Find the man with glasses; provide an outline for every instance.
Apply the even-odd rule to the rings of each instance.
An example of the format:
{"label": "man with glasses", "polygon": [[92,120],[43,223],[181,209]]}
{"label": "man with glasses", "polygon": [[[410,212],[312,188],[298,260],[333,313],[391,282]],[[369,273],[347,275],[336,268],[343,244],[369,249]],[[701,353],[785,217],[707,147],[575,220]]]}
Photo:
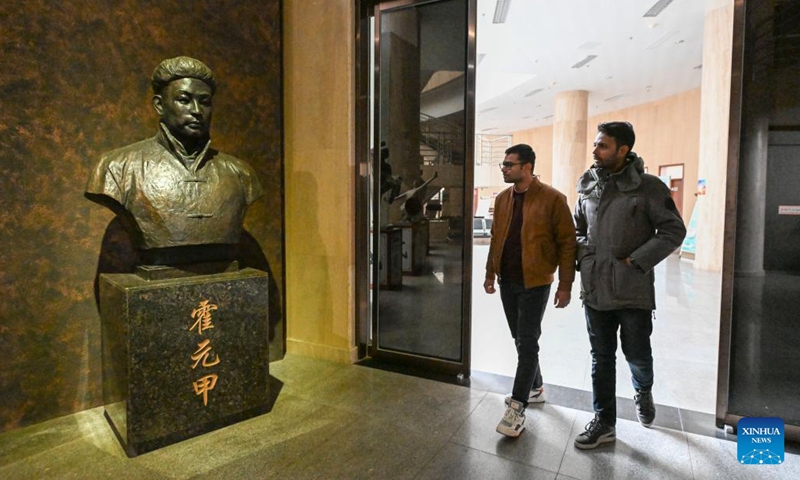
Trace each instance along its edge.
{"label": "man with glasses", "polygon": [[634,398],[639,422],[647,428],[653,423],[656,413],[651,390],[653,383],[653,362],[650,339],[655,298],[653,268],[680,246],[687,231],[668,188],[658,177],[644,173],[644,160],[631,151],[635,140],[633,128],[629,122],[608,122],[599,125],[593,151],[594,165],[580,177],[577,188],[579,196],[574,213],[578,246],[578,262],[581,274],[581,292],[591,347],[594,418],[575,440],[575,447],[588,450],[615,440],[616,406],[615,386],[617,335],[619,329],[622,349],[630,369],[632,382],[637,393]]}
{"label": "man with glasses", "polygon": [[506,149],[505,158],[501,166],[504,182],[514,184],[496,197],[484,288],[487,294],[495,294],[494,279],[498,277],[501,299],[510,330],[515,342],[518,358],[513,390],[506,399],[507,409],[496,430],[510,437],[517,437],[524,430],[525,410],[529,403],[544,403],[544,391],[538,356],[541,325],[556,267],[559,271],[559,282],[554,298],[555,308],[563,308],[569,305],[575,273],[576,244],[574,226],[565,195],[534,177],[535,153],[529,145],[519,144]]}

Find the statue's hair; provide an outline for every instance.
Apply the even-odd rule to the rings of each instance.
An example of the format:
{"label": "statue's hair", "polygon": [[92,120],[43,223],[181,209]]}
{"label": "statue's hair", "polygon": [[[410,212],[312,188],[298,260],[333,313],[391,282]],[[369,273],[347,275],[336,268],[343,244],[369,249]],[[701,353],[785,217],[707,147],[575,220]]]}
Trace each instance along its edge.
{"label": "statue's hair", "polygon": [[211,87],[212,93],[215,91],[216,85],[213,72],[202,62],[193,58],[184,56],[181,56],[164,60],[157,66],[152,75],[151,80],[152,87],[155,94],[160,94],[163,89],[172,81],[183,78],[193,78],[198,79],[206,83]]}

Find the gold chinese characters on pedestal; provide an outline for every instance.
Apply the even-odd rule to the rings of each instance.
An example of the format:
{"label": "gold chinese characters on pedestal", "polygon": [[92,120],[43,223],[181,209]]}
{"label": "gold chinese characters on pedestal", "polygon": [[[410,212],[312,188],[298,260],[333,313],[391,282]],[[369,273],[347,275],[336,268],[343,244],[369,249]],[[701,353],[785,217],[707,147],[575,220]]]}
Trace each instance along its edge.
{"label": "gold chinese characters on pedestal", "polygon": [[[191,311],[191,317],[196,321],[189,327],[188,331],[195,331],[202,336],[204,331],[210,329],[214,328],[211,312],[217,310],[218,306],[210,303],[207,299],[200,302],[198,306]],[[198,348],[190,358],[193,362],[192,369],[196,369],[200,365],[204,368],[210,368],[220,363],[220,358],[212,352],[211,340],[207,338],[197,344]],[[194,381],[193,386],[194,390],[197,395],[202,395],[204,407],[208,405],[208,392],[214,389],[217,383],[218,374],[210,373]]]}

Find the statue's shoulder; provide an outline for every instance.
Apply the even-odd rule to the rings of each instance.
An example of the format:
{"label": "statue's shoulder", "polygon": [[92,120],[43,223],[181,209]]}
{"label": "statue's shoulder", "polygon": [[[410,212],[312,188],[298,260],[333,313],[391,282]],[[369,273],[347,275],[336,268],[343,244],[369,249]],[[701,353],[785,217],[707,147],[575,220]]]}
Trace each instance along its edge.
{"label": "statue's shoulder", "polygon": [[221,165],[225,165],[225,168],[234,173],[240,180],[245,190],[245,194],[248,205],[263,195],[263,190],[259,181],[258,176],[252,166],[247,162],[231,155],[215,150],[213,151],[214,161]]}
{"label": "statue's shoulder", "polygon": [[217,161],[228,165],[235,169],[245,170],[252,171],[252,168],[248,162],[218,150],[214,150],[214,156]]}
{"label": "statue's shoulder", "polygon": [[106,152],[102,154],[100,163],[106,165],[111,165],[121,163],[127,163],[131,161],[145,158],[158,152],[160,148],[156,137],[153,137],[137,142]]}
{"label": "statue's shoulder", "polygon": [[158,146],[156,139],[150,138],[102,154],[100,160],[90,174],[86,189],[87,194],[99,194],[111,197],[121,204],[124,200],[124,187],[120,187],[126,184],[124,178],[126,172],[134,171],[129,166],[144,159],[156,154]]}
{"label": "statue's shoulder", "polygon": [[248,177],[257,177],[254,169],[249,162],[219,151],[214,149],[213,155],[216,162],[223,164],[228,168],[241,176]]}

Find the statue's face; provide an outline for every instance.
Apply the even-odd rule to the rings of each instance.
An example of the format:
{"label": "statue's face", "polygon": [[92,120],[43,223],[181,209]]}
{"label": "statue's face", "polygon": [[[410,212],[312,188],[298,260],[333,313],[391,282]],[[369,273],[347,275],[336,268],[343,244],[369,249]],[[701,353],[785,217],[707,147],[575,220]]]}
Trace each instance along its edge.
{"label": "statue's face", "polygon": [[196,141],[208,137],[212,115],[212,91],[210,86],[201,80],[192,78],[182,78],[171,82],[160,94],[154,96],[153,105],[163,121],[175,137],[180,140]]}

